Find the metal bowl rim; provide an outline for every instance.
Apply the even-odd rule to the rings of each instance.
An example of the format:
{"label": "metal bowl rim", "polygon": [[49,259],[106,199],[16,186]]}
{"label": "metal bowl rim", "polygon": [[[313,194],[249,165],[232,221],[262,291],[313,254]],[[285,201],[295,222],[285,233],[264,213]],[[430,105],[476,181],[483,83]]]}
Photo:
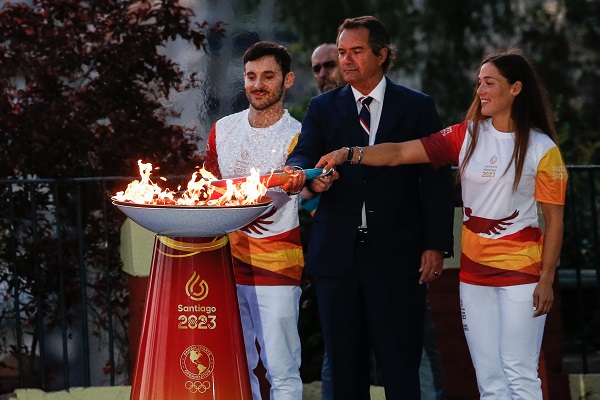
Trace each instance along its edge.
{"label": "metal bowl rim", "polygon": [[263,207],[268,205],[273,202],[273,199],[267,196],[262,196],[258,203],[243,205],[173,205],[151,204],[134,203],[134,202],[116,200],[113,196],[111,200],[114,205],[121,206],[156,209],[183,209],[196,210],[219,209],[235,209],[242,208]]}

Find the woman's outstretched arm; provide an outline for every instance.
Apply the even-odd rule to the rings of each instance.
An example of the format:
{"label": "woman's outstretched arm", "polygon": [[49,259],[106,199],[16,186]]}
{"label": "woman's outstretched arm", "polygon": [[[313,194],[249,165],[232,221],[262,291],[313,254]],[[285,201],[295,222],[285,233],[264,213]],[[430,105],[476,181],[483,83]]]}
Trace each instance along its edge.
{"label": "woman's outstretched arm", "polygon": [[383,143],[371,146],[361,147],[345,147],[322,156],[315,167],[328,170],[333,167],[348,162],[372,166],[395,166],[405,164],[430,163],[428,156],[421,141],[417,139],[405,142],[397,143]]}

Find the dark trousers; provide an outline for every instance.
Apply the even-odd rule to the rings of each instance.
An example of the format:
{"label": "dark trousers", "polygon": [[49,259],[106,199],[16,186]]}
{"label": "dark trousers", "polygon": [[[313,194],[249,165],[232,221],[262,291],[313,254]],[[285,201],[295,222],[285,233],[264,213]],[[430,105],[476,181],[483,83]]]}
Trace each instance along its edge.
{"label": "dark trousers", "polygon": [[[340,277],[317,277],[317,298],[325,344],[330,360],[334,400],[360,400],[369,399],[370,373],[370,353],[374,353],[377,365],[381,371],[387,400],[420,400],[419,367],[423,345],[423,332],[426,286],[418,284],[418,277],[400,277],[387,273],[391,266],[374,265],[368,243],[356,243],[354,264],[350,274]],[[406,268],[400,255],[397,263],[398,268]],[[420,265],[414,265],[415,272]]]}

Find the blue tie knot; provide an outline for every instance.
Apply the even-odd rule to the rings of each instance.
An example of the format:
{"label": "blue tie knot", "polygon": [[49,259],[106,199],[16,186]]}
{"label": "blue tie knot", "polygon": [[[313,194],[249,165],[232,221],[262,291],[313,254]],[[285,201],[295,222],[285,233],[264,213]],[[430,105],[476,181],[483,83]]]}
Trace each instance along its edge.
{"label": "blue tie knot", "polygon": [[373,101],[373,98],[369,96],[364,96],[359,99],[359,100],[362,104],[364,106],[370,111],[370,107],[369,106],[372,101]]}

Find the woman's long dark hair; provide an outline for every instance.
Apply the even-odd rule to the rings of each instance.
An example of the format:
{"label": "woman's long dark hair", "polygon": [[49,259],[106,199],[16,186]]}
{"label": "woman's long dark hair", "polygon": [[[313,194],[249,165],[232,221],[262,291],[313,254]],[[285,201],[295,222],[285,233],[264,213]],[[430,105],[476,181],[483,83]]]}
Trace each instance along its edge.
{"label": "woman's long dark hair", "polygon": [[[531,129],[536,129],[547,135],[555,142],[555,129],[548,94],[532,65],[518,49],[511,49],[507,51],[489,55],[481,62],[480,67],[487,63],[492,63],[507,80],[511,84],[520,81],[522,85],[522,89],[513,102],[510,115],[515,131],[515,145],[510,164],[515,163],[515,177],[513,183],[513,191],[517,188],[522,175]],[[488,117],[482,115],[480,97],[476,94],[478,84],[475,89],[474,99],[467,113],[467,119],[473,121],[472,139],[467,149],[466,155],[460,170],[461,174],[474,152],[478,139],[480,123]]]}

